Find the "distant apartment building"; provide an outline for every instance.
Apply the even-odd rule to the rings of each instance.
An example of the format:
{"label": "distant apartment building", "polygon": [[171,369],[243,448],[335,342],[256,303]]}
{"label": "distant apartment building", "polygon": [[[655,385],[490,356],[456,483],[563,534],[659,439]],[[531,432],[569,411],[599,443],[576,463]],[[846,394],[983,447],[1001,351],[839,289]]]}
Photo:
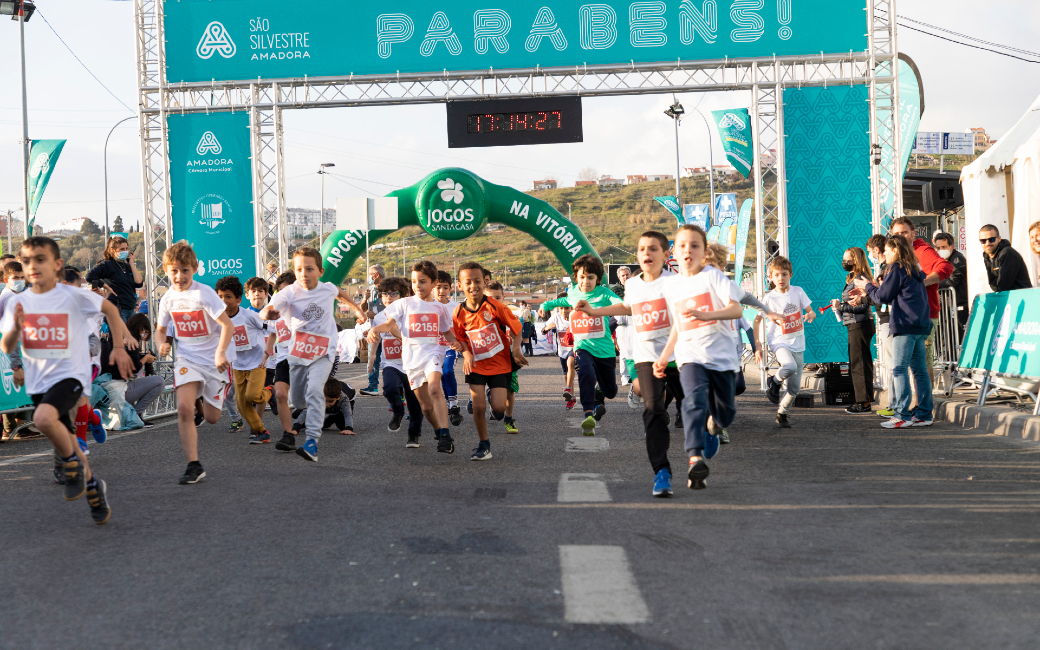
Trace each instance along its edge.
{"label": "distant apartment building", "polygon": [[588,181],[580,180],[575,182],[575,187],[590,186],[594,186],[599,183],[596,181]]}
{"label": "distant apartment building", "polygon": [[684,169],[687,175],[687,177],[692,178],[700,177],[708,175],[709,171],[707,167],[686,167]]}
{"label": "distant apartment building", "polygon": [[[303,208],[287,208],[287,222],[290,239],[302,239],[317,236],[319,229],[319,216],[320,210]],[[329,233],[336,230],[336,209],[326,208],[324,216],[324,232]]]}
{"label": "distant apartment building", "polygon": [[985,151],[989,149],[995,141],[990,139],[985,129],[983,128],[971,128],[970,131],[974,137],[974,149],[977,151]]}
{"label": "distant apartment building", "polygon": [[735,180],[741,176],[734,167],[727,165],[713,165],[714,178],[718,179]]}
{"label": "distant apartment building", "polygon": [[647,182],[647,175],[628,175],[626,179],[628,185],[632,185]]}
{"label": "distant apartment building", "polygon": [[666,174],[654,174],[646,176],[649,182],[653,182],[667,180],[674,180],[674,175]]}
{"label": "distant apartment building", "polygon": [[596,183],[600,186],[619,186],[624,185],[625,181],[622,179],[617,179],[613,178],[608,175],[603,175]]}
{"label": "distant apartment building", "polygon": [[533,181],[533,190],[544,190],[557,189],[557,181],[553,179],[547,179],[545,180],[539,180]]}

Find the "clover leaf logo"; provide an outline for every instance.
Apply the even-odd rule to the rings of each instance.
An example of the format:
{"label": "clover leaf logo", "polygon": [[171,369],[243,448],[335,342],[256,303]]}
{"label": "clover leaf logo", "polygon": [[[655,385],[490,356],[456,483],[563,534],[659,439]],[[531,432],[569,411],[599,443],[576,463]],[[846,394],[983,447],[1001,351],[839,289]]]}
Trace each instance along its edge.
{"label": "clover leaf logo", "polygon": [[441,199],[446,202],[453,202],[460,205],[464,199],[463,189],[461,184],[456,184],[452,179],[448,178],[437,183],[438,188],[441,189]]}

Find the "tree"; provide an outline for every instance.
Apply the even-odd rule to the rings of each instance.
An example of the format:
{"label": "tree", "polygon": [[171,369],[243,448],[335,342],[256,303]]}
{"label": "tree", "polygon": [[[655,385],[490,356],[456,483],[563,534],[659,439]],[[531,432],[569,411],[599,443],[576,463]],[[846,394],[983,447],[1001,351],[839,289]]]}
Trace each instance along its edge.
{"label": "tree", "polygon": [[589,167],[585,167],[579,172],[578,179],[584,181],[594,181],[598,179],[597,171],[593,168]]}
{"label": "tree", "polygon": [[102,231],[96,223],[90,219],[85,219],[81,227],[81,234],[89,236],[90,235],[101,235]]}
{"label": "tree", "polygon": [[112,225],[112,232],[124,232],[124,228],[123,223],[121,216],[117,216],[114,221]]}

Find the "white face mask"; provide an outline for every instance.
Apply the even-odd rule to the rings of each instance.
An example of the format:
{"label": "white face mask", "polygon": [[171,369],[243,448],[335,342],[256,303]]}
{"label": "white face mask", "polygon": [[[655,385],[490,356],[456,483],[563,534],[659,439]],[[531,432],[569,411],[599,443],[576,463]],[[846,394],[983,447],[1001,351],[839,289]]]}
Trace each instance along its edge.
{"label": "white face mask", "polygon": [[18,293],[22,292],[26,288],[26,284],[24,280],[12,280],[10,283],[10,287],[14,292]]}
{"label": "white face mask", "polygon": [[936,251],[940,254],[938,255],[944,259],[949,259],[952,253],[952,250],[940,250]]}

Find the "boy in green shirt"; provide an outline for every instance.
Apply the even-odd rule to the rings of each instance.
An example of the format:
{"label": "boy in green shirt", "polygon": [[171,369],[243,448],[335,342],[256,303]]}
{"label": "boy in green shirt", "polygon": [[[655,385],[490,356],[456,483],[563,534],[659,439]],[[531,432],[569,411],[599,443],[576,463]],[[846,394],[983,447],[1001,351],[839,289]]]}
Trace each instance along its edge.
{"label": "boy in green shirt", "polygon": [[[603,400],[615,398],[618,391],[615,373],[616,360],[614,344],[606,317],[592,317],[582,312],[572,310],[570,318],[570,329],[575,341],[574,354],[582,406],[585,417],[581,425],[584,436],[595,436],[596,422],[602,418],[606,411]],[[544,319],[548,312],[557,307],[566,306],[575,307],[581,300],[594,308],[623,303],[620,297],[600,283],[604,275],[604,268],[601,261],[591,255],[584,255],[572,264],[575,284],[564,297],[542,304],[540,314]],[[596,395],[597,383],[602,395]]]}

